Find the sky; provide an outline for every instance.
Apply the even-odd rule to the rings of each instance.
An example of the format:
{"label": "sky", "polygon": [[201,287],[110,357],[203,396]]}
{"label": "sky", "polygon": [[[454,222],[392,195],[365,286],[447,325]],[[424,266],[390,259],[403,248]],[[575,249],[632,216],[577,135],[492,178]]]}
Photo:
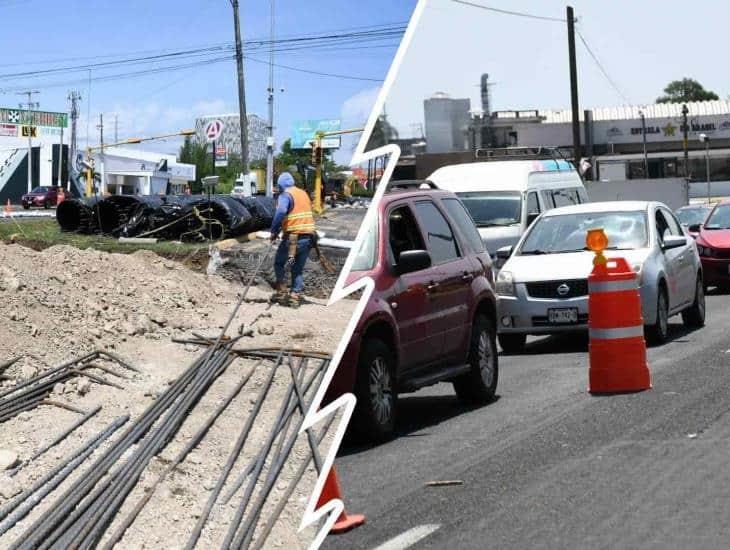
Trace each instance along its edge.
{"label": "sky", "polygon": [[[562,19],[558,21],[526,18],[489,11],[447,0],[427,0],[427,5],[385,104],[389,121],[399,130],[400,137],[420,137],[418,124],[423,122],[423,100],[437,92],[445,92],[454,97],[469,97],[473,110],[480,107],[479,79],[483,72],[489,73],[491,82],[492,110],[533,109],[570,109],[570,97],[566,13],[566,2],[554,0],[469,0],[474,4]],[[572,4],[578,21],[576,27],[619,91],[608,82],[577,35],[576,40],[580,108],[653,103],[670,80],[691,76],[724,99],[730,94],[730,72],[723,69],[721,49],[722,39],[726,34],[726,3],[713,0],[699,0],[691,3],[675,0],[574,0]]]}
{"label": "sky", "polygon": [[[39,90],[32,100],[39,102],[41,110],[68,111],[68,91],[77,90],[81,95],[78,145],[86,146],[88,129],[92,146],[99,141],[97,126],[100,112],[104,114],[105,142],[114,137],[114,120],[117,116],[119,139],[169,133],[193,127],[196,116],[238,111],[236,71],[233,59],[180,70],[107,81],[93,81],[98,77],[148,69],[150,63],[93,70],[90,87],[88,70],[74,72],[66,71],[42,77],[19,76],[15,73],[108,61],[234,42],[232,10],[228,0],[0,0],[0,17],[4,22],[0,40],[0,106],[14,107],[25,99],[17,94],[18,89]],[[275,63],[317,71],[368,79],[364,80],[320,76],[281,68],[275,68],[275,133],[277,149],[289,135],[292,122],[298,119],[341,118],[343,127],[364,125],[398,44],[396,39],[365,48],[276,53]],[[313,1],[275,0],[276,36],[283,37],[408,22],[416,0],[323,0]],[[263,50],[245,61],[247,111],[267,118],[268,52]],[[270,37],[270,0],[241,0],[240,12],[244,42]],[[177,152],[180,140],[174,139],[146,145],[162,152]],[[356,137],[344,141],[337,158],[345,163],[351,155]],[[195,58],[164,63],[193,63]]]}

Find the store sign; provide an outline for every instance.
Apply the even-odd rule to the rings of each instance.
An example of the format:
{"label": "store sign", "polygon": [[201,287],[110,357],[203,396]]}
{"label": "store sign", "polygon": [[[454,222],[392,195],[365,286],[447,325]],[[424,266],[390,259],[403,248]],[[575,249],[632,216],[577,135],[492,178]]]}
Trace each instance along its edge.
{"label": "store sign", "polygon": [[38,128],[35,126],[29,126],[23,125],[21,128],[21,137],[33,137],[33,138],[37,137],[37,132]]}
{"label": "store sign", "polygon": [[[325,120],[307,120],[295,121],[292,126],[291,135],[291,149],[312,149],[312,143],[316,138],[317,132],[331,132],[341,130],[341,121],[338,119],[329,119]],[[340,147],[340,136],[330,136],[322,139],[322,147],[326,149],[335,149]]]}
{"label": "store sign", "polygon": [[[593,125],[596,143],[632,143],[641,142],[645,134],[647,142],[663,142],[681,140],[683,136],[684,126],[681,118],[647,119],[643,128],[638,120],[595,121]],[[687,131],[690,139],[697,139],[700,133],[726,138],[730,138],[730,114],[723,116],[702,116],[690,118],[687,125]]]}
{"label": "store sign", "polygon": [[13,137],[17,137],[18,133],[18,126],[14,124],[0,124],[0,136]]}
{"label": "store sign", "polygon": [[25,110],[14,108],[0,108],[0,123],[17,124],[23,124],[35,126],[43,126],[60,128],[64,128],[68,127],[68,117],[67,113],[36,111],[29,112]]}
{"label": "store sign", "polygon": [[215,167],[224,167],[228,165],[228,161],[226,145],[222,144],[216,144],[215,159]]}

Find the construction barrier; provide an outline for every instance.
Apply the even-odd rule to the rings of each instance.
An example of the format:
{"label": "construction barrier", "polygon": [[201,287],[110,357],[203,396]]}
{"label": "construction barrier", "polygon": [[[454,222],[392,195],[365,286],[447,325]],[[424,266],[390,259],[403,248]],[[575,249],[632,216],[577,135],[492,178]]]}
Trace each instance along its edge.
{"label": "construction barrier", "polygon": [[[318,499],[317,508],[319,508],[335,498],[343,501],[334,465],[329,472],[322,491]],[[358,514],[348,514],[344,508],[339,517],[329,532],[335,534],[343,533],[355,528],[365,523],[365,516]]]}
{"label": "construction barrier", "polygon": [[651,379],[646,357],[646,347],[637,274],[632,270],[624,258],[612,258],[597,262],[588,280],[589,296],[589,392],[594,393],[607,393],[641,391],[651,388]]}

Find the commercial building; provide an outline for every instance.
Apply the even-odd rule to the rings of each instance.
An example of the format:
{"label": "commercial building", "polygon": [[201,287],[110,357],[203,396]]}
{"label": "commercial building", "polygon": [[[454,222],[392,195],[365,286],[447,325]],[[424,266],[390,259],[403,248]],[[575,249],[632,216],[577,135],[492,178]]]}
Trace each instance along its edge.
{"label": "commercial building", "polygon": [[168,154],[153,152],[137,149],[131,149],[127,146],[105,148],[103,155],[99,152],[93,153],[96,171],[101,174],[103,182],[100,186],[99,191],[102,195],[113,194],[146,195],[173,194],[181,194],[187,191],[189,183],[196,179],[196,166],[192,164],[180,163],[174,154]]}
{"label": "commercial building", "polygon": [[[28,111],[15,108],[0,108],[0,202],[4,204],[8,199],[14,203],[19,202],[20,196],[31,188],[41,185],[50,186],[67,180],[68,132],[62,134],[68,126],[68,117],[66,113],[39,111]],[[31,137],[31,180],[28,182],[28,161],[29,133]]]}
{"label": "commercial building", "polygon": [[[221,161],[223,156],[234,154],[240,158],[241,152],[240,119],[238,113],[226,113],[228,114],[208,115],[197,118],[195,124],[197,139],[202,142],[206,141],[204,131],[207,124],[215,119],[223,122],[223,128],[221,137],[216,143],[216,147],[220,152],[222,145],[224,153],[216,155]],[[248,126],[248,151],[249,161],[261,160],[266,158],[266,141],[268,134],[268,129],[266,121],[256,114],[247,114]]]}
{"label": "commercial building", "polygon": [[[646,106],[629,106],[597,108],[580,112],[581,136],[584,156],[593,159],[594,179],[605,179],[601,172],[610,172],[613,179],[625,174],[625,179],[685,177],[683,147],[684,126],[682,104],[655,104]],[[711,178],[718,180],[730,180],[730,156],[722,149],[730,148],[730,101],[687,102],[687,132],[689,155],[689,179],[706,179],[705,150],[709,149]],[[571,110],[530,110],[526,111],[499,111],[491,114],[491,125],[496,146],[530,146],[547,145],[563,147],[568,153],[572,147]],[[648,153],[645,167],[644,148]],[[699,140],[702,134],[708,141]]]}
{"label": "commercial building", "polygon": [[[708,160],[711,181],[730,181],[730,100],[687,102],[687,170],[685,170],[683,104],[656,104],[644,106],[624,106],[597,108],[582,111],[579,118],[583,157],[589,160],[591,168],[586,174],[587,178],[597,180],[643,179],[687,177],[692,181],[706,181]],[[564,157],[573,159],[572,118],[570,110],[533,109],[529,110],[495,111],[486,116],[480,113],[472,116],[469,131],[476,139],[467,140],[469,146],[461,149],[432,146],[428,132],[426,153],[415,151],[413,157],[403,157],[395,174],[404,178],[423,178],[443,165],[477,161],[476,151],[481,147],[550,146],[559,148]],[[488,85],[483,77],[482,88],[487,99]]]}
{"label": "commercial building", "polygon": [[469,130],[471,121],[470,114],[470,99],[453,99],[447,94],[439,92],[424,101],[424,116],[426,140],[426,153],[445,153],[469,150]]}

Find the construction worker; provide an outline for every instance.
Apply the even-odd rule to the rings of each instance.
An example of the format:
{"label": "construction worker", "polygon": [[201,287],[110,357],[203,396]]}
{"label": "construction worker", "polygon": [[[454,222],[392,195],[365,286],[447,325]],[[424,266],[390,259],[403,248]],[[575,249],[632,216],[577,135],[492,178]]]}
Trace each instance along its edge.
{"label": "construction worker", "polygon": [[[270,301],[297,308],[302,304],[303,274],[305,265],[316,236],[311,200],[307,192],[295,186],[295,181],[290,173],[284,172],[277,179],[278,192],[277,207],[271,226],[271,241],[275,242],[282,231],[283,236],[275,257],[274,266],[276,280],[274,293]],[[291,269],[291,290],[287,292],[285,274],[287,267]]]}

